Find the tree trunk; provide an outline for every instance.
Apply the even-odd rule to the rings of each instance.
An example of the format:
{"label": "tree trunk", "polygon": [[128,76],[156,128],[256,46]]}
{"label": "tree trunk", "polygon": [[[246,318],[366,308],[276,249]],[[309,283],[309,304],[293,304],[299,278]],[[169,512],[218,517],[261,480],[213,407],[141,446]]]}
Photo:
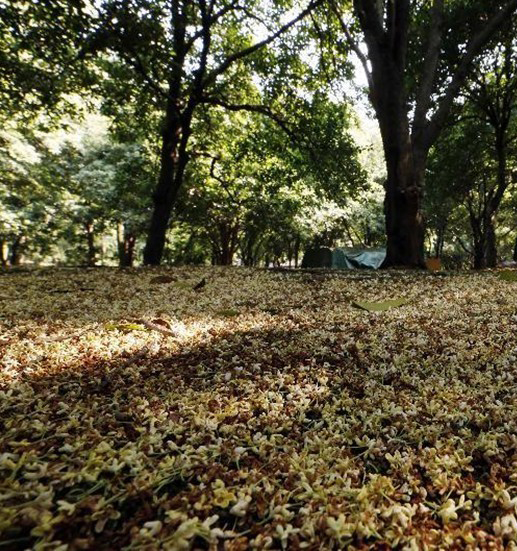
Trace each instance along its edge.
{"label": "tree trunk", "polygon": [[504,126],[500,128],[496,128],[496,133],[495,148],[497,160],[497,186],[494,194],[489,203],[489,214],[486,221],[486,267],[493,268],[497,267],[497,244],[495,230],[495,218],[499,209],[510,180],[507,176],[507,156],[505,135],[508,127]]}
{"label": "tree trunk", "polygon": [[136,236],[129,232],[122,222],[117,225],[117,239],[119,262],[119,267],[132,267],[134,260],[134,250],[136,242]]}
{"label": "tree trunk", "polygon": [[256,235],[254,233],[250,233],[247,235],[245,235],[243,245],[241,249],[242,256],[242,260],[244,265],[250,267],[254,265],[253,247],[255,243],[256,239]]}
{"label": "tree trunk", "polygon": [[[419,191],[401,188],[397,180],[392,181],[388,177],[384,207],[386,220],[387,250],[386,258],[383,267],[397,266],[424,267],[424,235],[423,220],[421,212],[421,199]],[[403,175],[404,179],[410,175]]]}
{"label": "tree trunk", "polygon": [[486,264],[485,245],[484,240],[480,239],[474,239],[474,247],[473,268],[476,270],[480,270],[485,268]]}
{"label": "tree trunk", "polygon": [[219,254],[217,260],[218,265],[228,266],[233,264],[233,260],[238,241],[238,236],[239,226],[221,222],[218,229],[220,246],[218,246]]}
{"label": "tree trunk", "polygon": [[96,265],[96,251],[95,244],[94,221],[85,222],[84,227],[86,232],[87,242],[87,253],[86,262],[87,266],[92,267]]}
{"label": "tree trunk", "polygon": [[485,262],[487,268],[497,268],[497,245],[496,241],[495,228],[494,224],[493,219],[490,219],[487,224],[486,231],[486,264]]}
{"label": "tree trunk", "polygon": [[469,204],[470,218],[470,223],[472,232],[473,244],[473,268],[476,270],[484,269],[486,266],[486,234],[484,230],[482,219],[476,215],[472,210],[472,206]]}
{"label": "tree trunk", "polygon": [[[472,35],[443,89],[438,91],[436,74],[441,66],[440,59],[443,43],[446,1],[438,0],[433,2],[429,12],[429,26],[427,36],[418,36],[427,43],[421,66],[421,74],[417,75],[418,86],[413,97],[407,87],[408,77],[407,72],[408,44],[414,37],[411,26],[413,3],[409,0],[384,1],[366,0],[353,0],[354,12],[362,29],[368,53],[367,58],[350,36],[347,25],[342,18],[340,23],[351,48],[356,52],[366,72],[371,100],[379,122],[386,160],[388,176],[386,186],[385,210],[387,237],[387,254],[384,266],[424,267],[424,234],[421,204],[427,155],[443,129],[452,106],[467,75],[472,62],[492,37],[516,10],[517,0],[510,0],[485,21],[477,33]],[[442,97],[436,102],[432,101],[439,91]],[[409,125],[409,115],[412,111],[413,125]],[[408,98],[415,99],[410,104]]]}
{"label": "tree trunk", "polygon": [[117,248],[119,263],[120,268],[123,266],[124,248],[124,225],[122,222],[118,222],[116,232],[117,244]]}
{"label": "tree trunk", "polygon": [[8,252],[7,243],[5,239],[1,239],[0,242],[0,258],[1,266],[5,268],[7,266],[8,258]]}
{"label": "tree trunk", "polygon": [[403,113],[399,114],[398,120],[393,120],[393,112],[381,125],[387,169],[387,177],[385,188],[384,210],[386,223],[387,249],[383,267],[402,266],[417,268],[425,268],[424,253],[424,226],[421,208],[427,151],[416,152],[409,134],[409,124]]}
{"label": "tree trunk", "polygon": [[12,266],[16,266],[20,265],[21,261],[21,253],[24,242],[25,241],[23,235],[18,235],[14,240],[11,247],[10,256],[10,263]]}
{"label": "tree trunk", "polygon": [[300,236],[297,234],[294,247],[294,258],[295,268],[298,268],[299,264],[299,259],[300,247],[301,243]]}
{"label": "tree trunk", "polygon": [[144,253],[144,265],[159,265],[163,255],[166,239],[166,235],[172,211],[173,206],[183,182],[185,169],[188,162],[186,147],[190,133],[191,113],[189,112],[180,117],[176,114],[176,107],[173,101],[169,97],[165,124],[162,136],[159,179],[153,197],[154,207]]}
{"label": "tree trunk", "polygon": [[443,255],[443,251],[445,242],[445,237],[448,223],[447,220],[441,223],[437,229],[437,233],[435,245],[434,250],[435,258],[439,258]]}

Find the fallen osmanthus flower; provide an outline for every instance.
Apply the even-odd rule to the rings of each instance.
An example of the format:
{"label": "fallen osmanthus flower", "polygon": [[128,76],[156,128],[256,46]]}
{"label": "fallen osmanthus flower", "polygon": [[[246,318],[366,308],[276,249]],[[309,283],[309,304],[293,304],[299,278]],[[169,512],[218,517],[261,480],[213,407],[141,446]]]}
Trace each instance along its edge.
{"label": "fallen osmanthus flower", "polygon": [[[13,297],[2,305],[2,357],[0,361],[0,477],[1,481],[0,541],[8,550],[13,540],[26,548],[192,548],[265,549],[450,548],[508,548],[517,541],[515,453],[517,410],[515,406],[517,294],[509,292],[514,283],[494,274],[429,277],[401,272],[358,277],[356,272],[313,278],[241,268],[185,268],[93,272],[50,270],[36,277],[11,273],[0,279],[0,294]],[[352,307],[354,297],[381,305],[396,297],[407,299],[405,304],[371,313]],[[96,292],[46,293],[45,289],[70,289],[91,286]],[[194,293],[195,282],[209,282]],[[161,275],[164,283],[149,283]]]}

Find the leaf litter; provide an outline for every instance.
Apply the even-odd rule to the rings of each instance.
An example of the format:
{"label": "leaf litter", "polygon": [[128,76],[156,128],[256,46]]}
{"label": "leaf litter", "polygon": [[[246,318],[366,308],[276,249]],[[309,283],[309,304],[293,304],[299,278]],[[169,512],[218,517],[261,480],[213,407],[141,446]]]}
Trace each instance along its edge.
{"label": "leaf litter", "polygon": [[[487,549],[515,548],[517,541],[517,344],[517,298],[496,274],[430,278],[404,274],[394,278],[323,277],[317,282],[244,268],[179,268],[129,271],[42,270],[7,274],[0,281],[0,294],[12,297],[2,304],[0,392],[0,542],[5,549],[344,549],[426,548]],[[348,298],[360,296],[379,303],[403,295],[409,303],[373,315],[352,307]],[[209,281],[201,293],[167,284],[149,286],[149,279],[160,275],[177,281]],[[50,293],[44,289],[72,289],[79,286],[94,290],[85,293]]]}

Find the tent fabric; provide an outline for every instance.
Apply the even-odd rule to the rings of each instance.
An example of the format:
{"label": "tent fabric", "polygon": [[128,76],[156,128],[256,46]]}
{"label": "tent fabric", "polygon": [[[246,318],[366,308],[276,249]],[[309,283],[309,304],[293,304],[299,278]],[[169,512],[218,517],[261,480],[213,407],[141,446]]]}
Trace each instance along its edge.
{"label": "tent fabric", "polygon": [[386,249],[363,249],[341,248],[336,248],[332,254],[332,268],[339,269],[379,269],[386,258]]}

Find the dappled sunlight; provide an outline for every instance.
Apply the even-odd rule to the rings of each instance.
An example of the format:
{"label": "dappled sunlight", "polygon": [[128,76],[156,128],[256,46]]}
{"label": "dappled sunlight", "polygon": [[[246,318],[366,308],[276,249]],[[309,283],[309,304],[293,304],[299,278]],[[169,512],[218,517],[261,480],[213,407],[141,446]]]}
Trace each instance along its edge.
{"label": "dappled sunlight", "polygon": [[[49,304],[46,294],[18,296],[22,277],[27,287],[43,285],[38,274],[3,276],[3,292],[13,291],[14,302],[4,314],[2,371],[0,465],[3,475],[2,537],[17,542],[15,548],[24,549],[38,542],[73,541],[76,549],[98,546],[146,546],[158,541],[174,550],[186,545],[215,549],[222,541],[256,547],[309,544],[309,548],[340,548],[348,542],[410,542],[497,541],[513,517],[517,419],[514,388],[517,380],[515,335],[517,303],[512,283],[491,276],[413,277],[405,275],[357,278],[318,273],[272,273],[235,269],[219,270],[195,269],[187,287],[173,291],[172,282],[150,284],[156,271],[135,271],[120,277],[116,270],[92,273],[87,280],[95,296],[85,299],[81,293],[67,294],[68,314],[59,300],[42,322],[29,322],[28,313]],[[367,312],[351,307],[352,300],[380,300],[399,297],[409,299],[409,304],[383,312]],[[182,280],[183,270],[162,270],[161,274]],[[63,272],[57,271],[50,278],[55,286],[63,284]],[[205,276],[207,284],[197,292],[190,287]],[[140,325],[147,319],[167,332]],[[78,284],[68,272],[67,285]],[[84,310],[86,299],[96,310]]]}

